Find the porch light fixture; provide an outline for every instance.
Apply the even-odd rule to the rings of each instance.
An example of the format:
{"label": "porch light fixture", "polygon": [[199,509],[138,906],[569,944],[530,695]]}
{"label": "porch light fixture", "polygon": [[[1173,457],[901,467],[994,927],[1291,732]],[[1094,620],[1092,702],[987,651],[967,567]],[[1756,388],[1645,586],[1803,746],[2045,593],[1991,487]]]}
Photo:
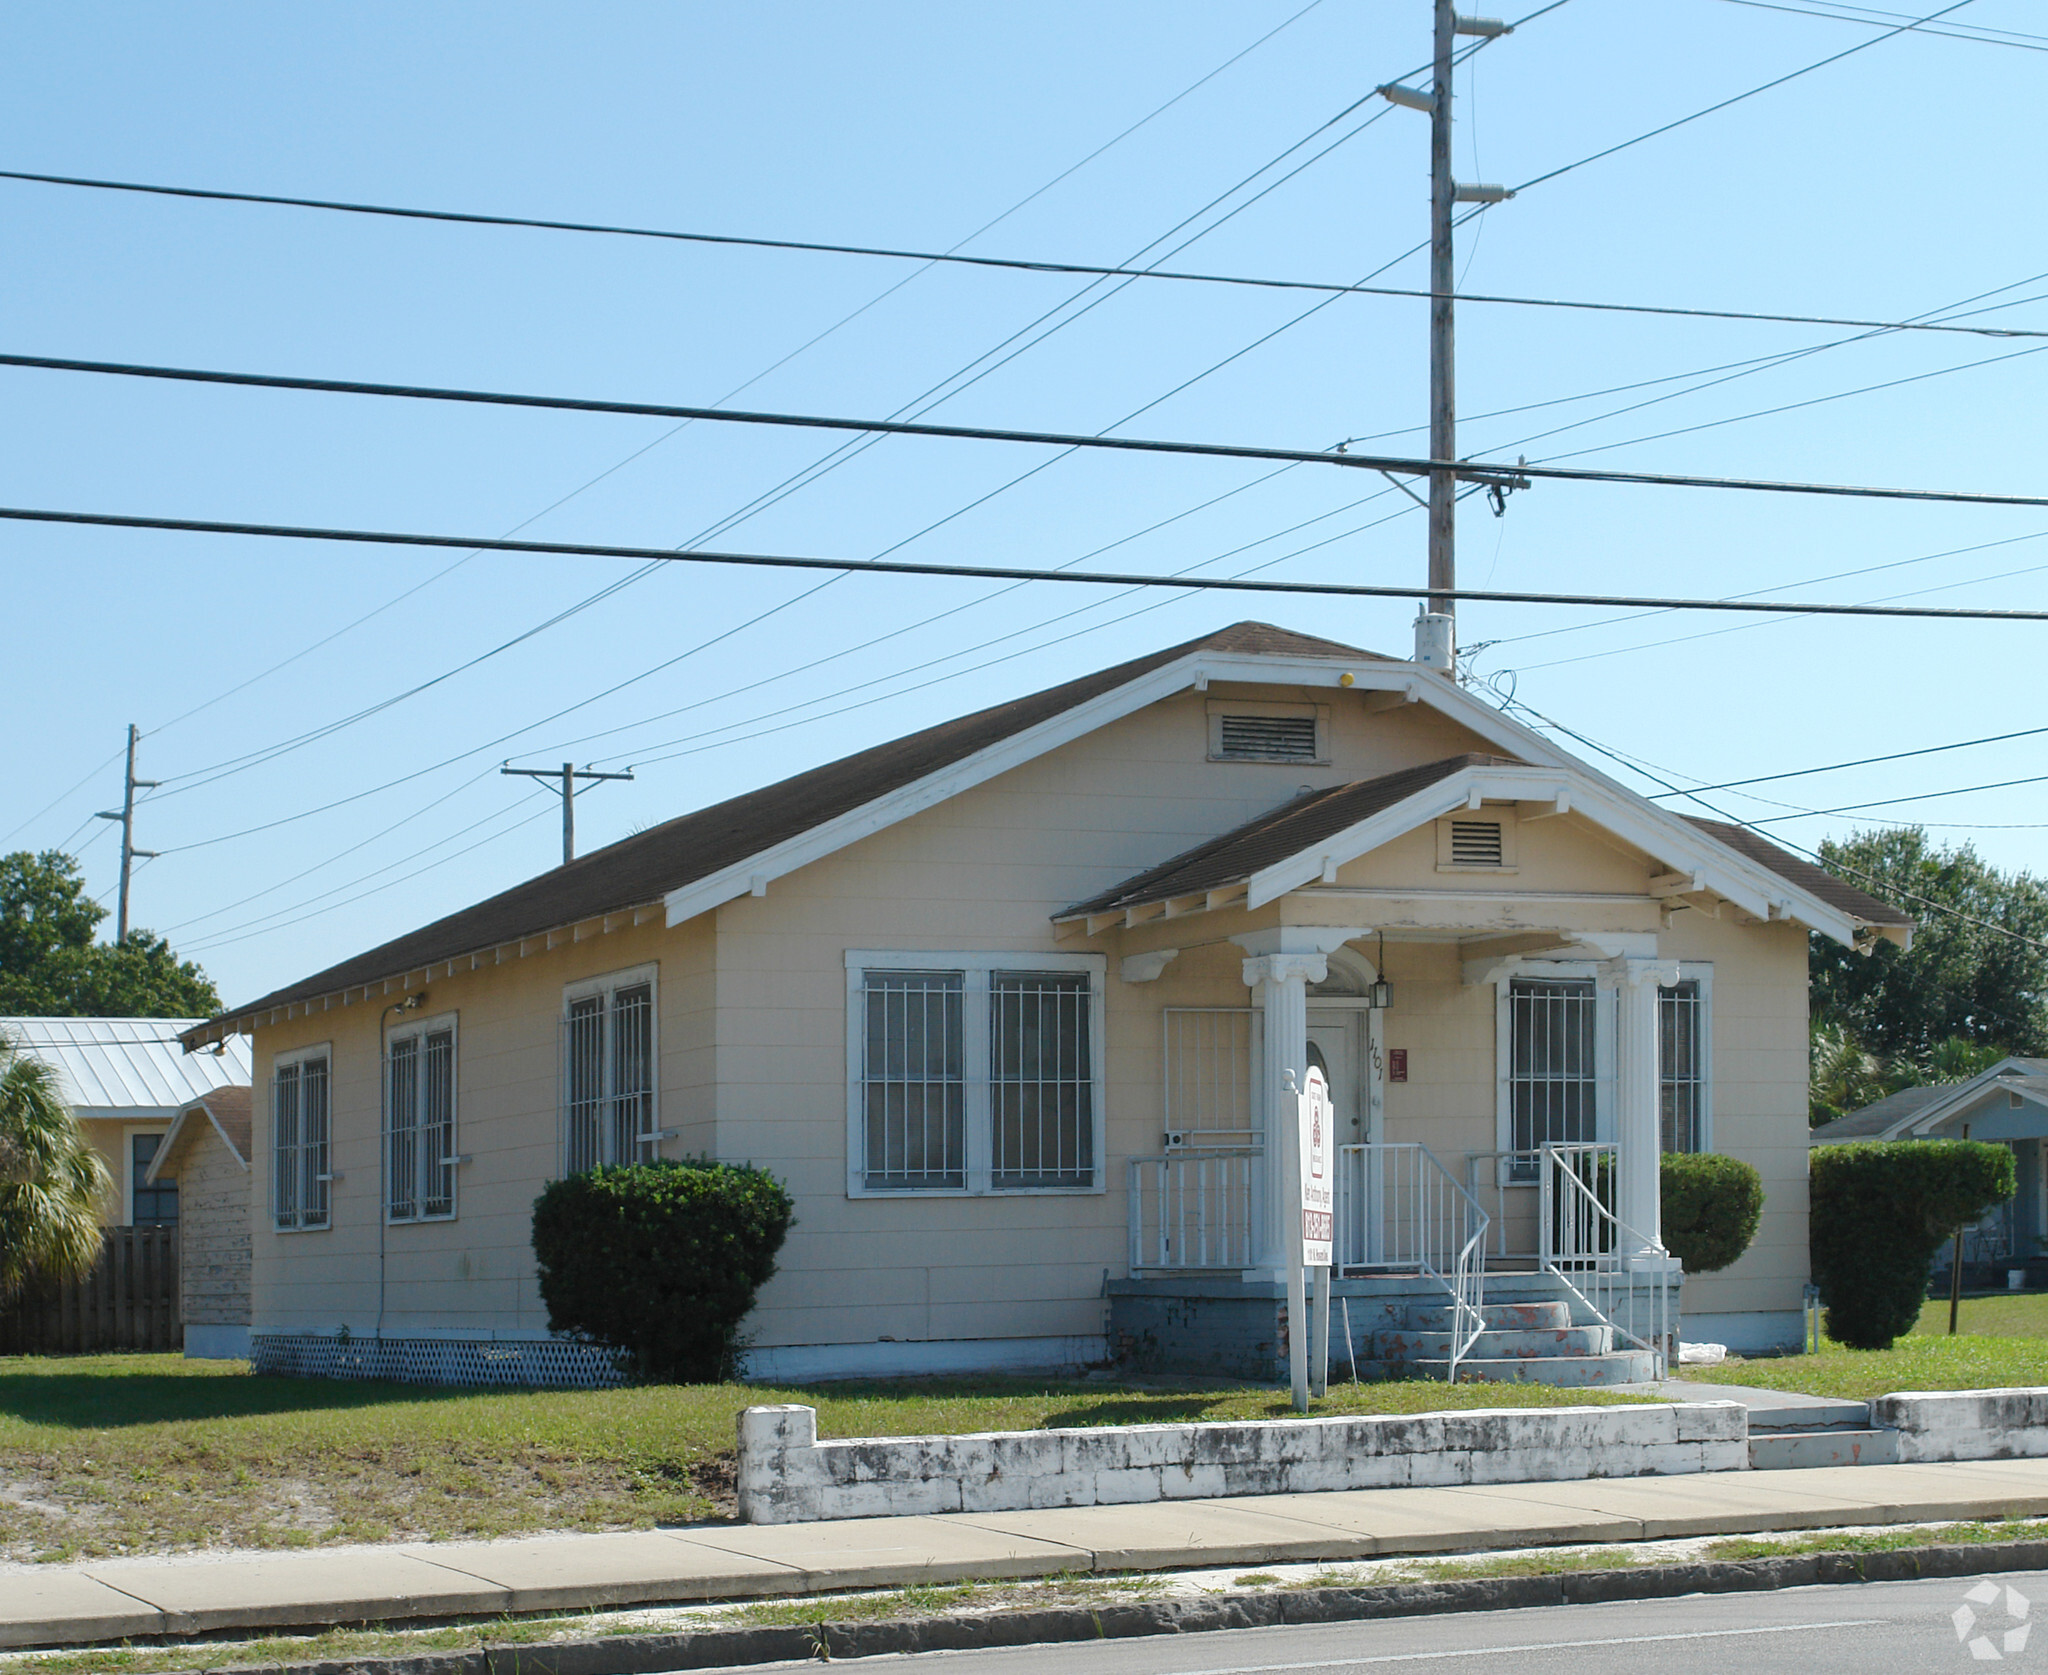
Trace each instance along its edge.
{"label": "porch light fixture", "polygon": [[1372,983],[1370,990],[1370,1002],[1373,1009],[1382,1010],[1388,1009],[1391,1004],[1391,985],[1385,978],[1379,978]]}

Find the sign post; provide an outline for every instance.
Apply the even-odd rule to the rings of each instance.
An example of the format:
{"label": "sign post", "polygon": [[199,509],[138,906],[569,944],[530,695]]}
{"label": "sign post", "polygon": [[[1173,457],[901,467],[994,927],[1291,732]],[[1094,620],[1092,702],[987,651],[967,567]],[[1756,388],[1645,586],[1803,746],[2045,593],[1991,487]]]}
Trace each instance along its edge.
{"label": "sign post", "polygon": [[[1298,1214],[1289,1215],[1288,1307],[1289,1311],[1289,1361],[1294,1404],[1298,1412],[1306,1412],[1310,1394],[1323,1394],[1327,1389],[1330,1273],[1334,1255],[1334,1205],[1335,1139],[1328,1089],[1321,1070],[1311,1066],[1296,1100],[1296,1122],[1290,1126],[1290,1172],[1297,1185]],[[1316,1269],[1314,1321],[1309,1315],[1307,1269]]]}

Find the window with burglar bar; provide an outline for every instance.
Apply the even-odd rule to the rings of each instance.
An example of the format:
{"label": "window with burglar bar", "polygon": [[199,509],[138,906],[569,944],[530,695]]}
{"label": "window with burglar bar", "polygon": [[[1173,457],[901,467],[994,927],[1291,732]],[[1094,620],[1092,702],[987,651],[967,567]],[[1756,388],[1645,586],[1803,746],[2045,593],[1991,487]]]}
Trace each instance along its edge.
{"label": "window with burglar bar", "polygon": [[[1597,990],[1594,981],[1576,979],[1514,980],[1508,985],[1509,1103],[1509,1148],[1516,1153],[1532,1152],[1544,1145],[1592,1142],[1597,1138]],[[1518,1172],[1533,1177],[1533,1165],[1520,1162]]]}
{"label": "window with burglar bar", "polygon": [[598,1166],[652,1160],[663,1135],[657,1128],[655,1073],[655,995],[652,975],[634,975],[573,987],[566,1000],[563,1028],[563,1171],[570,1176]]}
{"label": "window with burglar bar", "polygon": [[1659,991],[1659,1046],[1661,1145],[1666,1152],[1694,1152],[1707,1149],[1708,1086],[1707,1063],[1708,1014],[1706,988],[1701,978],[1689,977]]}
{"label": "window with burglar bar", "polygon": [[275,1065],[272,1080],[272,1210],[275,1229],[286,1231],[321,1229],[329,1226],[330,1148],[330,1063],[328,1050],[324,1047]]}
{"label": "window with burglar bar", "polygon": [[455,1037],[453,1020],[436,1020],[393,1036],[386,1045],[385,1214],[393,1222],[451,1218],[456,1214]]}
{"label": "window with burglar bar", "polygon": [[850,1191],[861,1192],[1099,1191],[1102,1176],[1098,1050],[1100,988],[1093,956],[1066,956],[1050,971],[1004,956],[938,958],[930,965],[860,963],[880,956],[849,955]]}

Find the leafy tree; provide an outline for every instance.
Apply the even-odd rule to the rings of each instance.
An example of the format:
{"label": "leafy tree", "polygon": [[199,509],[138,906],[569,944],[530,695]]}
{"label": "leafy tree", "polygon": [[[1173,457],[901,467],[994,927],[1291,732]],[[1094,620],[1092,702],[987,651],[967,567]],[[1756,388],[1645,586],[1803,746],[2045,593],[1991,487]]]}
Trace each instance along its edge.
{"label": "leafy tree", "polygon": [[1810,1025],[1809,1125],[1817,1127],[1875,1102],[1890,1091],[1886,1064],[1866,1049],[1860,1039],[1840,1024],[1816,1018]]}
{"label": "leafy tree", "polygon": [[57,850],[34,854],[24,851],[0,856],[0,1013],[20,1016],[187,1017],[212,1015],[222,1008],[216,989],[195,962],[180,961],[164,939],[145,930],[132,930],[125,942],[113,946],[92,940],[107,911],[86,894],[77,860]]}
{"label": "leafy tree", "polygon": [[54,1069],[22,1051],[11,1038],[0,1032],[0,1306],[12,1301],[32,1276],[82,1276],[95,1262],[102,1241],[95,1208],[113,1184],[108,1168],[58,1094]]}
{"label": "leafy tree", "polygon": [[2048,1051],[2048,886],[2024,872],[2005,873],[1987,863],[1967,843],[1954,849],[1933,844],[1920,827],[1859,833],[1842,842],[1822,841],[1821,862],[1846,881],[1912,914],[1919,921],[1910,952],[1881,941],[1867,954],[1856,954],[1817,936],[1810,941],[1811,1002],[1816,1018],[1842,1027],[1871,1053],[1926,1061],[1952,1039],[2027,1055]]}

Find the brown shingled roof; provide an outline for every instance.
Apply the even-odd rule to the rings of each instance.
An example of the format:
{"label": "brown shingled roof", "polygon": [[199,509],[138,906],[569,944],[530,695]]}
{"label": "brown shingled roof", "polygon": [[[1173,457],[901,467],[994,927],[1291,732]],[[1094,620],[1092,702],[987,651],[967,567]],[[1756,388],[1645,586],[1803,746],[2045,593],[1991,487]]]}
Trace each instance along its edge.
{"label": "brown shingled roof", "polygon": [[1828,905],[1852,917],[1872,925],[1910,927],[1916,923],[1912,916],[1869,894],[1820,867],[1782,849],[1747,828],[1719,821],[1684,815],[1688,823],[1751,860],[1779,874]]}
{"label": "brown shingled roof", "polygon": [[1390,660],[1343,644],[1257,622],[1242,623],[891,741],[628,837],[210,1020],[211,1024],[376,981],[652,900],[749,858],[1194,653],[1205,651],[1311,659]]}
{"label": "brown shingled roof", "polygon": [[1512,758],[1469,753],[1366,780],[1310,792],[1112,888],[1099,897],[1066,910],[1062,918],[1110,912],[1241,883],[1265,867],[1300,853],[1467,767],[1524,766]]}

